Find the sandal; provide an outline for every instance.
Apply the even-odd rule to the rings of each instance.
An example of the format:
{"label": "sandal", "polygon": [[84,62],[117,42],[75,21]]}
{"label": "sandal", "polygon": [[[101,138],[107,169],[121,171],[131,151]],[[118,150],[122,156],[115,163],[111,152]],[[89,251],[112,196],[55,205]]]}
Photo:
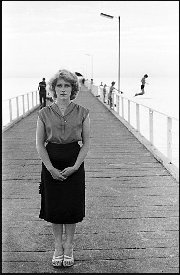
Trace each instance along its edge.
{"label": "sandal", "polygon": [[64,256],[63,255],[59,256],[57,256],[53,255],[52,261],[52,265],[55,267],[59,267],[62,266]]}
{"label": "sandal", "polygon": [[74,262],[73,251],[72,249],[72,256],[70,256],[64,255],[63,264],[64,267],[68,267],[73,266]]}

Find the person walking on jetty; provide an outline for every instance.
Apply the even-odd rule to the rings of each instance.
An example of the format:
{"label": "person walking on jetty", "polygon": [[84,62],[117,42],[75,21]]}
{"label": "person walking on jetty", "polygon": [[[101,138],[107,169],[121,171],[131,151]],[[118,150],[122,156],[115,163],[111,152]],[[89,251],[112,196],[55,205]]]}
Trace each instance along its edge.
{"label": "person walking on jetty", "polygon": [[108,103],[110,106],[110,108],[113,108],[112,97],[113,90],[116,88],[114,87],[115,83],[114,80],[111,84],[108,95]]}
{"label": "person walking on jetty", "polygon": [[39,90],[40,107],[40,109],[46,106],[46,85],[45,78],[43,78],[41,82],[39,82],[38,90]]}
{"label": "person walking on jetty", "polygon": [[149,77],[148,76],[146,73],[142,79],[141,80],[141,84],[142,82],[141,87],[141,92],[140,93],[136,93],[135,96],[142,95],[146,92],[144,90],[145,84],[149,84],[144,80],[147,80],[145,79]]}
{"label": "person walking on jetty", "polygon": [[[54,101],[51,105],[45,107],[38,112],[36,135],[36,146],[38,154],[42,162],[41,178],[41,182],[39,187],[39,191],[41,195],[41,205],[39,218],[51,223],[55,242],[55,249],[52,260],[52,266],[57,267],[61,266],[68,267],[74,265],[73,246],[73,241],[75,232],[76,224],[82,221],[85,216],[85,179],[84,160],[88,152],[89,148],[90,125],[89,110],[73,102],[77,95],[79,90],[79,85],[77,76],[68,70],[62,69],[49,81],[49,88],[52,93]],[[63,231],[66,235],[65,241],[63,238]]]}

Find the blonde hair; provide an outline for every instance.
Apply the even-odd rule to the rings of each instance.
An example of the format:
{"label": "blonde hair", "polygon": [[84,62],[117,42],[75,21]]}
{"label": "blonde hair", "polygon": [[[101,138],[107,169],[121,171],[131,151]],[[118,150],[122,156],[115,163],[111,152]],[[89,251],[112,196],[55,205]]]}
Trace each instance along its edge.
{"label": "blonde hair", "polygon": [[70,99],[71,100],[75,99],[79,91],[79,84],[78,77],[73,73],[65,69],[61,69],[50,79],[48,83],[49,85],[49,89],[52,94],[53,99],[57,98],[57,96],[55,90],[55,89],[58,79],[63,79],[65,81],[69,82],[71,84],[72,88]]}

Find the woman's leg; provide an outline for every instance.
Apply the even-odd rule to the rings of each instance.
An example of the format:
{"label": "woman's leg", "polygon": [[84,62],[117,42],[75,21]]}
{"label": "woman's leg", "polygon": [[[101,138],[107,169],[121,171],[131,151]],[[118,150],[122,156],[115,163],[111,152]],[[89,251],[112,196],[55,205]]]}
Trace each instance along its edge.
{"label": "woman's leg", "polygon": [[52,225],[54,237],[55,239],[55,256],[59,256],[63,255],[63,245],[62,241],[63,229],[63,224],[55,224],[53,223]]}
{"label": "woman's leg", "polygon": [[65,224],[65,229],[66,239],[64,245],[63,244],[64,250],[64,254],[68,256],[72,256],[72,251],[73,245],[74,235],[76,226],[76,222],[75,224]]}

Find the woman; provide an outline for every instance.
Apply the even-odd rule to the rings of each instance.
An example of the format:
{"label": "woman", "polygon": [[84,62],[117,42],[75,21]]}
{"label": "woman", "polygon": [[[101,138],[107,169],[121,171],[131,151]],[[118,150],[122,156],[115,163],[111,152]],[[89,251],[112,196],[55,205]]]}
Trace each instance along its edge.
{"label": "woman", "polygon": [[[90,127],[89,110],[73,102],[77,95],[79,88],[78,79],[76,75],[64,69],[58,72],[49,82],[49,87],[54,99],[52,104],[41,109],[38,114],[36,137],[36,146],[38,154],[42,161],[41,182],[40,188],[41,200],[40,218],[52,223],[53,232],[55,240],[55,249],[52,261],[53,266],[71,266],[74,264],[73,249],[73,242],[76,224],[82,221],[85,215],[85,180],[84,161],[89,149],[89,137]],[[63,232],[63,228],[65,229],[66,239],[64,243],[62,238]],[[79,145],[78,141],[82,141],[82,146]]]}

